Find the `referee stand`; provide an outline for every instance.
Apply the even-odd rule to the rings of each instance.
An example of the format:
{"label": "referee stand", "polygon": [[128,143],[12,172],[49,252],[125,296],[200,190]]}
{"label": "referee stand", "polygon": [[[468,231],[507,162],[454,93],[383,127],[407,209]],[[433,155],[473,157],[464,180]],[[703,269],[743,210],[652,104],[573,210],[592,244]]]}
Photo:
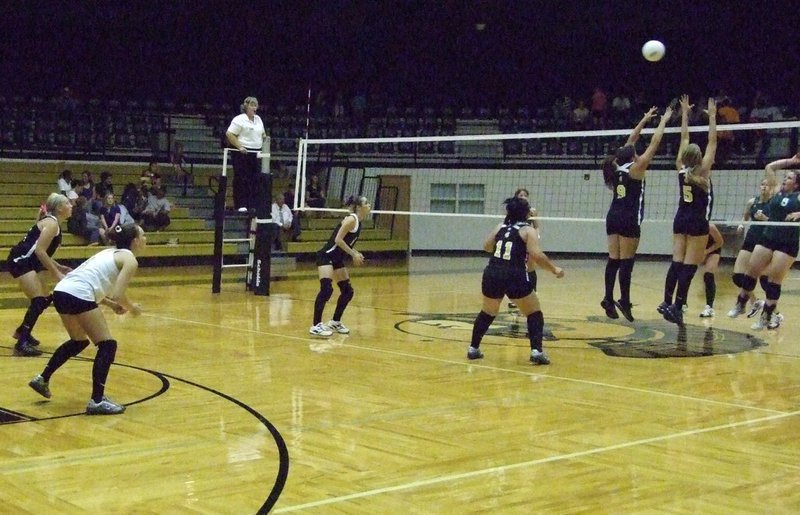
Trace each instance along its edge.
{"label": "referee stand", "polygon": [[[220,293],[222,269],[246,267],[246,289],[253,291],[255,295],[266,296],[270,294],[271,252],[271,243],[274,238],[276,229],[271,219],[272,177],[269,166],[269,151],[258,151],[258,157],[262,159],[261,172],[256,179],[256,209],[247,213],[248,227],[248,238],[225,238],[225,223],[242,217],[238,214],[225,209],[228,182],[227,165],[230,152],[239,150],[224,148],[223,153],[222,174],[216,178],[217,186],[214,199],[214,219],[215,223],[214,254],[212,281],[212,293]],[[224,263],[223,246],[227,243],[244,243],[248,243],[248,258],[246,263]],[[269,149],[269,138],[264,147]]]}

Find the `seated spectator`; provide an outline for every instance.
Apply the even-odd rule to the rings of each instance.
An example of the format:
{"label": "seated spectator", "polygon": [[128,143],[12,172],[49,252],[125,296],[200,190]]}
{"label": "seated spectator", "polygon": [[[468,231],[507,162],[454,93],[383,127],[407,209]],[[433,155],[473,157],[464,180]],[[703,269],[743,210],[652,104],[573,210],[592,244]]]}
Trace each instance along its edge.
{"label": "seated spectator", "polygon": [[274,198],[271,208],[271,213],[272,223],[277,226],[273,243],[275,250],[283,250],[283,243],[287,238],[291,236],[293,216],[289,206],[285,203],[283,195],[277,194]]}
{"label": "seated spectator", "polygon": [[319,179],[318,175],[311,175],[309,178],[309,182],[307,186],[306,197],[306,203],[308,207],[317,208],[324,208],[326,203],[325,196],[319,183]]}
{"label": "seated spectator", "polygon": [[84,185],[83,181],[79,179],[73,179],[71,182],[71,189],[65,193],[73,207],[76,205],[76,202],[79,197],[85,198],[83,195]]}
{"label": "seated spectator", "polygon": [[109,193],[113,194],[112,174],[107,171],[102,171],[100,178],[100,182],[97,183],[95,187],[95,193],[92,205],[92,211],[99,212],[104,206],[104,201]]}
{"label": "seated spectator", "polygon": [[69,233],[76,235],[85,239],[89,245],[97,245],[100,237],[99,232],[99,217],[88,210],[89,203],[85,197],[79,196],[76,200],[70,217],[67,222],[67,228]]}
{"label": "seated spectator", "polygon": [[142,213],[142,222],[143,228],[147,231],[159,231],[167,227],[172,222],[169,215],[171,208],[171,204],[166,198],[163,189],[153,188],[148,194],[146,207]]}
{"label": "seated spectator", "polygon": [[193,185],[194,180],[191,167],[190,167],[186,158],[183,143],[179,141],[175,141],[171,155],[170,160],[179,183],[183,185],[183,195],[186,196],[186,190],[188,187]]}
{"label": "seated spectator", "polygon": [[155,161],[151,161],[148,165],[148,167],[141,172],[140,181],[141,187],[147,190],[151,189],[153,186],[153,180],[156,175],[159,175],[158,170],[158,163]]}
{"label": "seated spectator", "polygon": [[590,115],[590,111],[586,106],[584,100],[579,100],[577,107],[573,110],[572,117],[573,127],[578,130],[583,130],[588,128],[588,123]]}
{"label": "seated spectator", "polygon": [[292,220],[291,241],[295,242],[300,241],[301,226],[300,225],[300,212],[295,209],[295,187],[294,183],[291,183],[288,188],[283,194],[284,203],[288,205],[293,215]]}
{"label": "seated spectator", "polygon": [[87,199],[90,203],[93,200],[95,192],[95,185],[91,171],[85,170],[82,174],[82,180],[84,184],[83,194]]}
{"label": "seated spectator", "polygon": [[122,193],[121,203],[126,209],[129,214],[137,223],[141,220],[143,212],[146,206],[147,200],[146,196],[142,189],[133,183],[128,183]]}
{"label": "seated spectator", "polygon": [[[735,136],[733,131],[718,131],[717,137],[718,141],[716,160],[717,164],[725,164],[731,156],[735,143]],[[730,99],[727,96],[720,99],[718,103],[717,116],[717,120],[719,125],[730,124],[736,124],[740,123],[740,117],[738,111],[733,107]]]}
{"label": "seated spectator", "polygon": [[103,205],[99,212],[100,216],[100,226],[99,231],[101,240],[105,245],[109,245],[109,240],[107,237],[108,232],[114,230],[116,226],[120,225],[121,211],[116,202],[114,194],[110,192],[105,195]]}
{"label": "seated spectator", "polygon": [[57,186],[59,191],[62,195],[66,195],[72,188],[71,184],[72,180],[72,173],[70,169],[65,169],[60,175],[57,182]]}

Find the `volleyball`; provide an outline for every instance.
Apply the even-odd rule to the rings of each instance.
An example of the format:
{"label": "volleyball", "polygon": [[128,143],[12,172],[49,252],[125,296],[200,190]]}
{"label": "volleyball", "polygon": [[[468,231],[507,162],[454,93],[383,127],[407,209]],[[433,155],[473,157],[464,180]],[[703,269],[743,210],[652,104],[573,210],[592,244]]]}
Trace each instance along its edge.
{"label": "volleyball", "polygon": [[650,40],[645,43],[642,48],[642,53],[646,60],[653,62],[660,61],[658,60],[662,59],[665,53],[665,47],[663,43],[657,40]]}

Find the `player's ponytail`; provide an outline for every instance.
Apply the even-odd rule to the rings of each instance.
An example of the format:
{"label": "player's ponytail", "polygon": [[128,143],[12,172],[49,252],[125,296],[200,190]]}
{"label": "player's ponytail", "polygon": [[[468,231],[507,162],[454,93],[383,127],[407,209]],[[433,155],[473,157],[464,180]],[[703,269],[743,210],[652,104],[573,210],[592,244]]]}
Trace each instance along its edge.
{"label": "player's ponytail", "polygon": [[119,249],[126,249],[130,250],[132,242],[139,236],[139,231],[140,229],[138,225],[134,223],[130,223],[122,225],[117,225],[111,230],[106,233],[106,237],[115,243],[115,246]]}

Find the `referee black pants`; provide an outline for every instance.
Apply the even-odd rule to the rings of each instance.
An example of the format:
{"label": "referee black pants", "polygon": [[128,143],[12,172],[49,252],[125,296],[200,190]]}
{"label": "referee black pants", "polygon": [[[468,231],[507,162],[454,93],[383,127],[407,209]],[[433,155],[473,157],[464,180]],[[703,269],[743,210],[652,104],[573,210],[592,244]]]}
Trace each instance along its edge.
{"label": "referee black pants", "polygon": [[231,152],[234,171],[233,182],[233,199],[235,209],[243,208],[255,209],[256,205],[257,179],[260,172],[260,162],[256,152],[259,149],[249,149],[246,154],[236,151]]}

